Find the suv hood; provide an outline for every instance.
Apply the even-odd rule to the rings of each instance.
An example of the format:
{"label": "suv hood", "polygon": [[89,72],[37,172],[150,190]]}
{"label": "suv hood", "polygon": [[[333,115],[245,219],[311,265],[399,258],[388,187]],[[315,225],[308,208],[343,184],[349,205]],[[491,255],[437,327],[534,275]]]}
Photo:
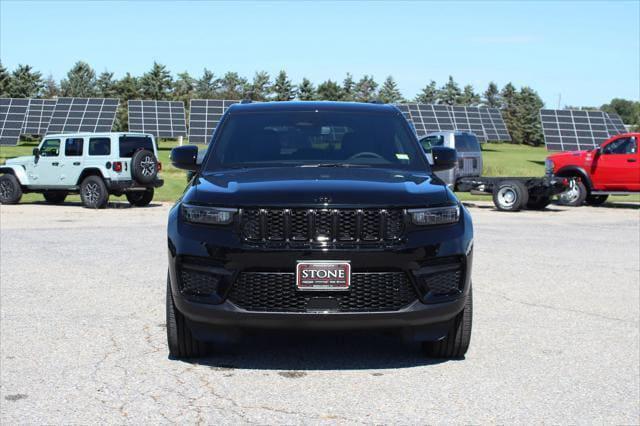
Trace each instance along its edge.
{"label": "suv hood", "polygon": [[186,202],[199,203],[225,207],[254,207],[258,206],[283,207],[315,207],[324,205],[334,207],[345,206],[386,206],[419,207],[449,204],[457,201],[445,184],[426,173],[409,172],[400,170],[345,168],[267,168],[263,169],[247,169],[208,173],[198,177],[182,199]]}
{"label": "suv hood", "polygon": [[5,165],[24,165],[30,163],[34,161],[34,156],[19,156],[21,157],[16,157],[11,159],[7,159],[5,163]]}

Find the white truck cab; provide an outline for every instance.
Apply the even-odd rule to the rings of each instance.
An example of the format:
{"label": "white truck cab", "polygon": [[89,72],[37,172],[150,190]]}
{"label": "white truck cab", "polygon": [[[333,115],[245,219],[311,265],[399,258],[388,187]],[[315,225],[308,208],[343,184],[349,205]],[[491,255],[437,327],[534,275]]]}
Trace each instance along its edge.
{"label": "white truck cab", "polygon": [[456,167],[448,170],[436,172],[435,174],[447,184],[451,187],[455,187],[457,179],[461,177],[482,176],[483,165],[482,154],[480,144],[475,134],[470,132],[454,131],[444,131],[431,133],[419,139],[421,145],[426,154],[430,163],[432,163],[430,151],[433,146],[441,146],[456,149],[458,161]]}
{"label": "white truck cab", "polygon": [[79,192],[85,207],[98,208],[107,206],[109,194],[117,196],[125,195],[132,205],[141,206],[149,204],[153,198],[154,188],[162,186],[163,182],[157,175],[161,167],[155,140],[152,134],[124,132],[120,133],[96,133],[54,134],[45,136],[37,148],[33,149],[33,155],[9,159],[0,168],[0,202],[4,204],[18,203],[22,193],[35,192],[42,193],[47,201],[61,204],[69,193]]}

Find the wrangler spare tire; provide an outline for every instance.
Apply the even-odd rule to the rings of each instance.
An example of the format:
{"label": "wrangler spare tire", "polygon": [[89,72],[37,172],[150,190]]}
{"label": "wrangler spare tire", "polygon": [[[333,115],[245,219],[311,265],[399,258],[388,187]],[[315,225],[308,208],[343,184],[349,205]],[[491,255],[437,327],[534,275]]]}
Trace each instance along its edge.
{"label": "wrangler spare tire", "polygon": [[158,172],[158,163],[157,159],[152,151],[144,149],[137,150],[132,157],[131,165],[132,178],[141,184],[148,184],[154,181]]}

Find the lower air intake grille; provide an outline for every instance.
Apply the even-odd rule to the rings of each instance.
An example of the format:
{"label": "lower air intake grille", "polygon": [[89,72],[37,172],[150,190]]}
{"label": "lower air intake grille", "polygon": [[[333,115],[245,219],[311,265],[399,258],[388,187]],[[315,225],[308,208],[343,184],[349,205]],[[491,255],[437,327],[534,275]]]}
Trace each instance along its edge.
{"label": "lower air intake grille", "polygon": [[401,272],[384,272],[352,273],[350,290],[343,292],[302,292],[297,290],[295,283],[295,273],[243,272],[238,277],[230,292],[228,299],[237,306],[248,311],[283,312],[306,312],[309,300],[319,297],[327,297],[334,298],[337,302],[338,312],[358,312],[397,311],[409,305],[417,299],[417,295],[413,286],[405,273]]}

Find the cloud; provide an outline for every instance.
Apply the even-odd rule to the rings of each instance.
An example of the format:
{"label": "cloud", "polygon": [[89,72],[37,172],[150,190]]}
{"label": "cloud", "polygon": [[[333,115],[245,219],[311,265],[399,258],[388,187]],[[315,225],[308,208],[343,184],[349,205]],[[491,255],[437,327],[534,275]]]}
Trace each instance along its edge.
{"label": "cloud", "polygon": [[501,36],[475,36],[471,38],[471,42],[481,44],[528,44],[540,41],[540,38],[534,36],[526,35],[505,35]]}

